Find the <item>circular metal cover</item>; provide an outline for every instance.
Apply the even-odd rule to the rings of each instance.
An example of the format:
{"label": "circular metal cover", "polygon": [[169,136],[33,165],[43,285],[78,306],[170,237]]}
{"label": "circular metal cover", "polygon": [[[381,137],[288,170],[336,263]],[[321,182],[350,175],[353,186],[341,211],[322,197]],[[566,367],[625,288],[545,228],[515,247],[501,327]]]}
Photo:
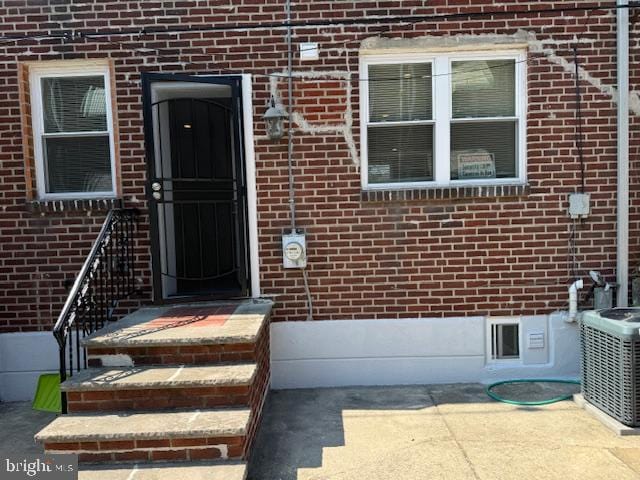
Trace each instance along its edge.
{"label": "circular metal cover", "polygon": [[615,308],[603,310],[599,313],[601,317],[609,319],[614,320],[625,322],[640,322],[640,308]]}

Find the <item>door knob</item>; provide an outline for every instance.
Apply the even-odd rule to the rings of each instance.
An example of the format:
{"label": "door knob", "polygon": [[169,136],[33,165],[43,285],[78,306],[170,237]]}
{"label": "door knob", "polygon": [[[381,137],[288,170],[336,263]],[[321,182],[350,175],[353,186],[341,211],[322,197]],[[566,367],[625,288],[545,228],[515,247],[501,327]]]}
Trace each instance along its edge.
{"label": "door knob", "polygon": [[160,183],[158,182],[153,182],[151,185],[152,190],[155,192],[159,192],[161,189],[162,188]]}

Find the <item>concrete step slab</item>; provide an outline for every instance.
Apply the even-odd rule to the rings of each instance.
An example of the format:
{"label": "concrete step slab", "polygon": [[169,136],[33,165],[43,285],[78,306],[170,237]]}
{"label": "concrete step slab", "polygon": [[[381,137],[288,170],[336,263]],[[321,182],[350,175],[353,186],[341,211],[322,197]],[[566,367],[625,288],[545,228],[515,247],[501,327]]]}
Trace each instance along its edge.
{"label": "concrete step slab", "polygon": [[61,391],[72,392],[126,390],[158,389],[202,387],[249,386],[255,375],[257,367],[255,363],[245,363],[243,364],[217,365],[187,365],[166,367],[158,366],[150,366],[114,368],[90,369],[82,371],[61,384]]}
{"label": "concrete step slab", "polygon": [[210,410],[199,410],[166,412],[132,413],[121,412],[117,413],[81,415],[67,415],[59,417],[34,436],[36,441],[46,444],[60,443],[103,442],[125,440],[137,440],[187,438],[240,437],[245,435],[251,414],[249,409],[214,409]]}
{"label": "concrete step slab", "polygon": [[264,324],[268,321],[273,305],[273,301],[261,299],[252,299],[234,302],[226,301],[143,308],[106,327],[81,341],[86,348],[151,347],[238,344],[249,344],[255,342]]}
{"label": "concrete step slab", "polygon": [[247,472],[246,464],[241,462],[233,463],[206,462],[204,463],[176,464],[137,464],[130,466],[115,465],[93,466],[82,467],[79,472],[79,480],[200,480],[245,480]]}
{"label": "concrete step slab", "polygon": [[257,387],[253,380],[257,375],[257,364],[235,364],[233,365],[208,365],[202,366],[186,365],[178,367],[138,367],[84,370],[62,384],[62,388],[67,394],[67,407],[69,413],[124,411],[152,411],[176,409],[209,409],[223,407],[249,407],[252,392]]}

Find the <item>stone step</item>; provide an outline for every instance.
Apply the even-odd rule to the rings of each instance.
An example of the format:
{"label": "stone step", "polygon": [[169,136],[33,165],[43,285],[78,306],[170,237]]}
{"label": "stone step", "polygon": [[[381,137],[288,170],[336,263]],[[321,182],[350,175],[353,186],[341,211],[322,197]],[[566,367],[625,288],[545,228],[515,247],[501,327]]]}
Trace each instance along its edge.
{"label": "stone step", "polygon": [[43,444],[47,453],[78,453],[80,463],[112,462],[128,462],[205,460],[220,459],[242,459],[246,454],[247,436],[251,414],[249,409],[216,409],[166,412],[134,413],[117,412],[112,414],[68,415],[59,417],[37,434],[34,439]]}
{"label": "stone step", "polygon": [[251,392],[252,382],[256,375],[257,365],[253,363],[245,364],[166,367],[134,367],[99,369],[89,369],[76,374],[61,385],[61,390],[67,392],[67,404],[69,413],[126,410],[152,410],[174,408],[209,408],[223,406],[248,406]]}
{"label": "stone step", "polygon": [[87,347],[146,346],[167,346],[254,343],[263,325],[270,315],[273,304],[270,300],[254,299],[235,302],[227,301],[142,308],[116,322],[83,339],[82,344]]}
{"label": "stone step", "polygon": [[186,305],[143,308],[85,338],[82,342],[87,349],[88,362],[91,367],[156,365],[207,364],[226,362],[257,362],[259,353],[256,343],[267,325],[273,303],[267,300],[247,300],[240,302],[217,302]]}
{"label": "stone step", "polygon": [[188,464],[173,464],[169,463],[163,464],[137,464],[130,466],[114,465],[94,466],[84,466],[80,468],[78,480],[85,480],[245,480],[247,472],[246,463],[195,462]]}

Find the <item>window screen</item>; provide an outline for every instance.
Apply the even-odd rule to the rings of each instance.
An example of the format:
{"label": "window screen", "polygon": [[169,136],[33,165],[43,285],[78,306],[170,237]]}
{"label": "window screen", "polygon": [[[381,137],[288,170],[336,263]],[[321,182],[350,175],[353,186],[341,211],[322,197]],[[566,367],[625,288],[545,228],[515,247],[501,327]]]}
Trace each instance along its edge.
{"label": "window screen", "polygon": [[518,359],[520,355],[519,348],[519,324],[494,324],[491,331],[492,339],[492,359],[497,360]]}
{"label": "window screen", "polygon": [[452,61],[451,82],[451,99],[452,105],[450,175],[451,180],[496,179],[517,177],[517,140],[518,128],[516,114],[515,75],[515,60],[480,60],[476,61]]}
{"label": "window screen", "polygon": [[42,149],[46,193],[58,194],[66,193],[112,192],[112,174],[109,130],[107,122],[107,102],[105,92],[105,79],[103,75],[89,76],[47,77],[41,79],[42,110],[43,120]]}
{"label": "window screen", "polygon": [[368,72],[369,95],[368,156],[368,179],[370,183],[390,183],[432,181],[434,177],[433,156],[434,143],[433,134],[432,77],[432,66],[429,62],[400,64],[370,65]]}

